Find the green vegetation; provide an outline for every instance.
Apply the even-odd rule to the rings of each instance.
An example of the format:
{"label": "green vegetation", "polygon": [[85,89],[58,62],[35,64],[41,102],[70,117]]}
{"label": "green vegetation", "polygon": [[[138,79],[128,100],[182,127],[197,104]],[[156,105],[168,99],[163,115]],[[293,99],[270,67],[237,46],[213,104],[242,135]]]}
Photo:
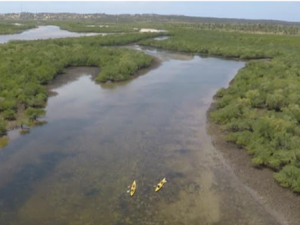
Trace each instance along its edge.
{"label": "green vegetation", "polygon": [[245,148],[253,157],[252,162],[258,166],[267,166],[275,170],[275,178],[282,186],[291,188],[294,192],[300,192],[300,97],[299,93],[300,81],[300,38],[295,36],[252,34],[213,31],[187,28],[181,29],[172,26],[170,30],[172,36],[165,41],[143,40],[140,44],[173,50],[220,56],[231,58],[250,59],[260,59],[267,58],[272,60],[254,60],[247,62],[245,68],[241,69],[231,83],[229,88],[219,90],[216,95],[216,107],[210,114],[213,121],[221,125],[222,129],[226,132],[228,139]]}
{"label": "green vegetation", "polygon": [[26,109],[25,114],[30,121],[35,120],[40,116],[42,116],[46,114],[45,110],[44,109],[36,108],[35,108],[30,107]]}
{"label": "green vegetation", "polygon": [[[145,38],[154,37],[156,34],[127,34],[125,35],[115,35],[103,37],[101,36],[78,38],[70,38],[51,40],[22,42],[24,41],[15,41],[0,46],[0,119],[0,135],[5,135],[5,124],[3,120],[14,120],[19,109],[25,109],[25,116],[30,121],[36,120],[38,116],[45,114],[43,108],[46,103],[48,94],[45,85],[52,81],[58,73],[64,73],[64,68],[71,66],[96,66],[101,68],[100,74],[95,80],[100,82],[113,81],[119,81],[128,79],[139,69],[150,65],[153,58],[141,52],[128,49],[124,49],[112,47],[104,47],[107,45],[122,45],[138,41]],[[16,118],[21,120],[24,118]]]}
{"label": "green vegetation", "polygon": [[2,136],[6,134],[6,124],[4,120],[0,118],[0,136]]}
{"label": "green vegetation", "polygon": [[299,35],[300,33],[300,26],[295,24],[291,24],[285,25],[276,23],[266,24],[262,22],[253,23],[227,23],[223,21],[224,22],[212,22],[206,21],[208,22],[196,23],[179,23],[173,24],[173,27],[180,28],[191,28],[193,29],[212,30],[218,31],[235,32],[260,33],[283,34],[295,35]]}
{"label": "green vegetation", "polygon": [[22,32],[26,30],[31,29],[36,27],[34,23],[30,22],[18,21],[0,21],[0,35],[7,34],[21,33]]}
{"label": "green vegetation", "polygon": [[[281,41],[285,36],[273,35],[263,35],[227,32],[192,29],[170,29],[169,27],[171,37],[169,39],[162,41],[158,41],[151,39],[143,40],[139,44],[149,46],[171,50],[196,53],[208,55],[212,55],[221,56],[229,58],[252,59],[256,59],[271,58],[280,54],[283,49],[280,45],[272,45],[272,41]],[[290,36],[285,41],[297,41],[298,37],[294,36]]]}
{"label": "green vegetation", "polygon": [[233,141],[239,145],[244,146],[253,157],[252,161],[257,165],[265,165],[272,168],[277,171],[274,178],[284,186],[289,187],[296,192],[300,192],[300,182],[299,178],[300,166],[300,137],[299,139],[300,129],[299,125],[300,119],[300,98],[298,94],[298,88],[300,84],[299,73],[299,56],[294,55],[294,57],[282,56],[274,59],[270,62],[250,62],[237,75],[228,89],[223,89],[217,93],[216,110],[210,114],[214,121],[222,125],[223,129],[228,133],[228,140]]}

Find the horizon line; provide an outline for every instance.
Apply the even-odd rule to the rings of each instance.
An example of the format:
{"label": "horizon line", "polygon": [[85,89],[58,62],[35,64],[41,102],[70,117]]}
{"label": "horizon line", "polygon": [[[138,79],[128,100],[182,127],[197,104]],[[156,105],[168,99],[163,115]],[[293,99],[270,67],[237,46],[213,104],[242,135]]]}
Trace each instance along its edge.
{"label": "horizon line", "polygon": [[129,15],[148,15],[167,16],[175,16],[180,17],[180,16],[184,17],[193,18],[199,18],[216,19],[235,20],[255,21],[272,21],[277,22],[296,23],[300,23],[300,21],[279,20],[277,19],[251,19],[243,18],[223,17],[217,17],[197,16],[193,16],[181,14],[167,14],[147,13],[133,13],[135,14],[129,13],[119,13],[113,14],[102,12],[104,13],[90,13],[70,12],[29,12],[25,11],[23,12],[16,12],[0,13],[0,15],[17,14],[21,14],[25,13],[32,14],[69,14],[88,15],[97,15],[101,14],[114,16]]}

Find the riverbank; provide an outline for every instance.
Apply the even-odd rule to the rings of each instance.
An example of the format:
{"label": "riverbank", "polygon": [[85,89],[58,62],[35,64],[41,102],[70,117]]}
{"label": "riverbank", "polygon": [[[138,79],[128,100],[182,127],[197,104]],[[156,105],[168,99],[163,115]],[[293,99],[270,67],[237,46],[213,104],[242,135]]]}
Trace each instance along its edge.
{"label": "riverbank", "polygon": [[[44,108],[47,100],[47,92],[44,86],[52,81],[58,74],[63,72],[65,67],[72,66],[94,66],[101,67],[101,73],[93,79],[100,83],[124,81],[135,77],[139,69],[143,69],[151,65],[153,58],[143,53],[125,49],[105,48],[101,46],[116,44],[114,45],[121,45],[131,43],[154,35],[146,34],[127,34],[120,36],[116,36],[108,38],[103,37],[75,39],[65,39],[41,41],[34,41],[29,44],[28,42],[17,42],[13,44],[1,45],[3,59],[7,59],[11,57],[15,58],[19,57],[26,60],[20,60],[16,68],[10,66],[6,67],[9,63],[4,60],[1,64],[3,78],[2,82],[12,97],[9,99],[5,98],[1,100],[2,102],[1,115],[4,119],[0,119],[0,134],[5,136],[6,130],[16,129],[22,122],[25,113],[32,119],[36,119],[37,115],[43,115],[45,112],[40,108]],[[51,34],[51,28],[47,27],[39,27],[35,32],[40,32],[46,29],[50,29],[49,33]],[[25,63],[26,65],[26,74],[19,76],[19,71],[23,70]],[[18,46],[18,51],[4,51],[7,49],[15,49],[10,46]],[[32,62],[42,59],[38,67]],[[7,79],[4,74],[11,74],[12,79]],[[24,77],[28,77],[26,84],[23,88]],[[39,36],[35,36],[35,38],[46,37],[44,33]],[[0,93],[0,97],[4,97],[9,94]],[[45,52],[49,52],[50,48],[52,54],[44,55]],[[31,64],[27,64],[26,59],[30,60]],[[91,42],[98,48],[92,47]],[[59,46],[65,45],[64,50]],[[27,45],[32,46],[27,49]],[[70,54],[65,54],[65,52],[70,52]],[[20,34],[19,39],[23,38]]]}
{"label": "riverbank", "polygon": [[288,189],[281,187],[275,180],[273,176],[273,172],[271,169],[263,167],[255,167],[251,160],[251,157],[244,148],[239,148],[236,144],[226,141],[225,133],[221,130],[220,126],[212,122],[209,115],[215,108],[215,99],[207,113],[208,121],[208,125],[207,130],[209,135],[211,136],[214,147],[222,154],[226,163],[230,166],[237,177],[246,187],[249,191],[264,207],[268,211],[283,225],[298,225],[300,220],[300,196],[292,192]]}
{"label": "riverbank", "polygon": [[[96,81],[96,77],[100,74],[100,67],[71,67],[65,68],[65,73],[63,73],[56,75],[54,80],[50,83],[46,85],[46,87],[48,94],[48,98],[57,94],[53,89],[55,89],[64,85],[81,77],[83,73],[90,74],[92,80],[105,88],[110,88],[110,86],[116,84],[116,83],[120,84],[124,83],[125,84],[140,76],[147,74],[151,70],[158,68],[161,64],[161,60],[153,55],[153,59],[151,65],[143,68],[138,69],[129,79],[111,82],[102,83]],[[16,120],[6,121],[7,127],[6,125],[7,135],[0,136],[0,149],[6,146],[9,142],[9,137],[8,132],[15,130],[21,130],[20,121],[24,120],[24,114],[25,110],[23,105],[19,105],[18,110],[16,116]]]}
{"label": "riverbank", "polygon": [[24,23],[24,21],[23,20],[21,25],[21,23],[13,23],[2,21],[0,23],[0,35],[6,35],[19,34],[25,31],[39,27],[35,24],[29,23]]}
{"label": "riverbank", "polygon": [[116,84],[125,83],[129,82],[138,77],[144,75],[150,71],[151,70],[158,68],[161,64],[161,60],[154,56],[150,66],[138,69],[133,75],[131,75],[129,79],[123,80],[104,82],[104,83],[96,81],[96,78],[99,74],[101,69],[98,67],[86,67],[82,66],[78,67],[69,67],[65,69],[65,73],[61,74],[58,74],[53,81],[46,86],[48,91],[48,96],[50,97],[56,95],[57,93],[53,90],[79,78],[79,77],[83,76],[84,73],[91,75],[91,79],[98,84],[102,86],[108,86],[108,84]]}

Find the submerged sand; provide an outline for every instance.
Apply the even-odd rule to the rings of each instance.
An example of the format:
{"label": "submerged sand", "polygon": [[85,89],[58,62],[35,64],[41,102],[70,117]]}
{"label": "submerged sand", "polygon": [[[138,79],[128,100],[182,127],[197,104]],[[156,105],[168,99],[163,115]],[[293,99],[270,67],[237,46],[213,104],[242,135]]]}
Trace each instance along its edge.
{"label": "submerged sand", "polygon": [[[261,168],[255,167],[251,161],[251,157],[245,149],[239,148],[236,144],[227,142],[224,134],[218,125],[215,124],[211,121],[209,121],[208,128],[208,132],[212,139],[213,144],[223,157],[225,162],[230,166],[237,177],[245,186],[249,191],[264,207],[268,211],[277,219],[280,224],[285,225],[300,225],[300,195],[294,193],[290,190],[282,187],[277,183],[273,177],[274,172],[268,168]],[[209,112],[214,109],[214,102],[208,112],[208,118],[209,116]]]}

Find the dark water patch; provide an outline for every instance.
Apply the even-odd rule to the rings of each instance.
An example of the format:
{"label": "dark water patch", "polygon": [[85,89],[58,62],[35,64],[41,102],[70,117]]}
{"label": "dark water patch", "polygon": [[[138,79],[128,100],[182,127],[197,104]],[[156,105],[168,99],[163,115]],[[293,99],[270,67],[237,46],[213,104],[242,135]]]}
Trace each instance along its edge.
{"label": "dark water patch", "polygon": [[170,172],[166,174],[167,180],[170,180],[178,178],[184,178],[185,177],[184,173],[180,172]]}
{"label": "dark water patch", "polygon": [[107,135],[99,137],[99,140],[102,145],[110,144],[114,144],[115,140],[116,139],[112,136],[105,136]]}
{"label": "dark water patch", "polygon": [[89,188],[91,189],[88,189],[84,191],[84,195],[88,197],[92,197],[99,194],[100,193],[100,189],[93,188]]}
{"label": "dark water patch", "polygon": [[123,215],[130,215],[130,211],[129,207],[130,201],[135,201],[135,199],[131,198],[129,198],[129,193],[125,192],[127,193],[123,193],[125,194],[119,196],[118,201],[118,208]]}
{"label": "dark water patch", "polygon": [[31,164],[25,165],[11,178],[11,181],[0,188],[0,199],[1,211],[11,210],[15,210],[23,204],[34,192],[34,185],[51,173],[57,163],[65,158],[67,156],[63,153],[59,152],[53,152],[51,153],[44,154],[39,157],[39,162],[35,164]]}
{"label": "dark water patch", "polygon": [[67,173],[63,173],[60,177],[60,180],[67,180],[71,179],[74,175],[74,173],[69,172],[65,172]]}
{"label": "dark water patch", "polygon": [[191,153],[191,150],[186,148],[182,148],[175,151],[179,153],[179,154],[183,154],[183,155]]}

